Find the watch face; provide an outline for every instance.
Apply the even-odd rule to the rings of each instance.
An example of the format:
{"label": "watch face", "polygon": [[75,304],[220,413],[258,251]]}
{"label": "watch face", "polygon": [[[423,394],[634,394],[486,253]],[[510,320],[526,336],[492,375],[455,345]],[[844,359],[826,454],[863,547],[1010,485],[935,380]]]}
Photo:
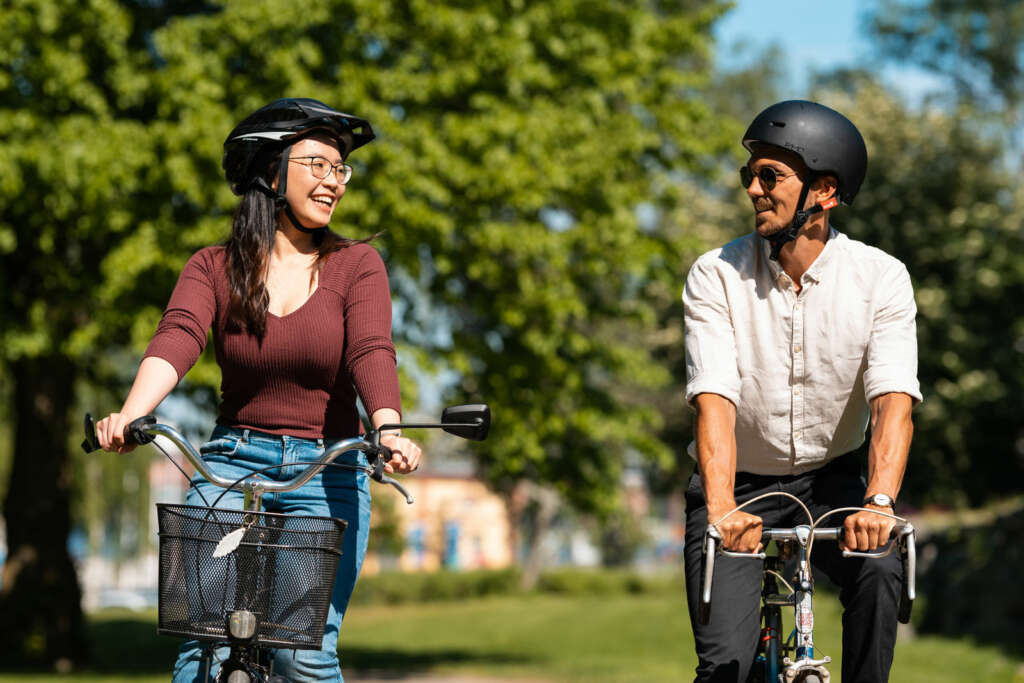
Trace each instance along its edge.
{"label": "watch face", "polygon": [[887,494],[875,494],[867,499],[866,503],[870,503],[882,507],[893,507],[893,500]]}

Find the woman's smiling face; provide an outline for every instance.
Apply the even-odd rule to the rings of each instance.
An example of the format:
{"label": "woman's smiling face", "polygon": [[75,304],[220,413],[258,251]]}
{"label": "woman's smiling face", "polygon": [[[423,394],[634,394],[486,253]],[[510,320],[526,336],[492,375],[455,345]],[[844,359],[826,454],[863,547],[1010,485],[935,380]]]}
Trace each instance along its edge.
{"label": "woman's smiling face", "polygon": [[325,178],[315,178],[310,166],[311,157],[319,157],[336,166],[342,162],[342,156],[336,141],[326,136],[315,135],[298,141],[291,147],[287,186],[285,195],[294,215],[305,228],[319,228],[328,225],[336,205],[344,194],[346,187],[337,176],[337,171],[329,172]]}

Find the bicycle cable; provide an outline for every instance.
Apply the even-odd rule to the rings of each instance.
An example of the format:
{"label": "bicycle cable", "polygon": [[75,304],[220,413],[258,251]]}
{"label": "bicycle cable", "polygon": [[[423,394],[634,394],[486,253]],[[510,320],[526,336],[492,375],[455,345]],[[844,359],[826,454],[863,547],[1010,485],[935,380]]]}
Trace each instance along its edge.
{"label": "bicycle cable", "polygon": [[831,510],[825,513],[815,520],[808,507],[795,496],[786,492],[778,491],[772,491],[757,496],[733,508],[709,525],[722,535],[717,525],[731,515],[756,501],[773,496],[780,496],[787,497],[795,501],[804,511],[810,523],[811,534],[808,541],[806,557],[809,578],[813,581],[813,570],[810,562],[814,541],[814,531],[823,520],[836,513],[845,512],[865,511],[893,519],[901,523],[907,523],[906,519],[897,515],[861,507],[844,507]]}
{"label": "bicycle cable", "polygon": [[807,555],[808,564],[810,563],[811,553],[814,542],[814,536],[813,531],[823,520],[836,513],[843,512],[849,512],[866,511],[881,516],[893,519],[901,523],[908,523],[905,518],[878,510],[874,510],[862,507],[854,506],[852,507],[842,507],[831,510],[823,514],[811,524],[812,533],[808,542]]}
{"label": "bicycle cable", "polygon": [[159,444],[158,440],[154,439],[150,442],[159,449],[161,452],[189,482],[189,488],[194,488],[202,500],[207,507],[212,507],[199,489],[189,476],[174,458]]}
{"label": "bicycle cable", "polygon": [[321,463],[318,461],[297,461],[295,462],[283,463],[272,465],[250,472],[235,480],[229,487],[225,487],[223,491],[217,497],[214,501],[213,505],[208,505],[208,507],[215,507],[226,494],[239,484],[249,478],[276,469],[289,466],[324,464],[327,467],[336,467],[342,469],[347,469],[353,471],[361,471],[371,473],[373,468],[369,466],[351,465],[344,463],[331,462],[329,463]]}

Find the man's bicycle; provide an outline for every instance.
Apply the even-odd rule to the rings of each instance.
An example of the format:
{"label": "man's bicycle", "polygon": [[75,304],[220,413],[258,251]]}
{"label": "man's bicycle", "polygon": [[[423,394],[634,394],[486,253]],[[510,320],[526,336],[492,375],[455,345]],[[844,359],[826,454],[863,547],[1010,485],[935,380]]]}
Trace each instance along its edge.
{"label": "man's bicycle", "polygon": [[[731,552],[722,548],[722,538],[713,524],[708,526],[704,536],[702,573],[698,617],[701,624],[709,624],[715,560],[717,555],[763,561],[761,604],[761,628],[757,652],[751,676],[756,683],[829,683],[831,675],[826,666],[832,661],[828,655],[815,659],[813,603],[814,584],[810,561],[815,541],[841,541],[844,531],[842,527],[820,527],[825,519],[837,513],[859,511],[867,508],[850,507],[834,509],[815,520],[805,506],[809,524],[785,528],[764,528],[762,534],[762,544],[766,549],[771,541],[775,541],[774,552]],[[883,558],[898,549],[903,566],[903,578],[898,620],[905,624],[909,622],[916,591],[915,584],[916,560],[915,530],[906,519],[892,516],[897,522],[888,546],[873,552],[842,551],[842,557]],[[783,640],[782,613],[784,608],[792,608],[794,626],[788,637]],[[748,501],[744,506],[761,498],[774,495],[791,496],[782,492],[773,492]],[[792,566],[791,580],[787,580],[783,574],[787,566]],[[874,510],[867,510],[879,514],[887,514]],[[780,593],[780,584],[786,588]]]}
{"label": "man's bicycle", "polygon": [[[390,448],[380,443],[380,432],[404,428],[438,428],[462,438],[484,440],[490,427],[490,411],[486,404],[452,406],[443,411],[440,423],[410,423],[385,425],[362,436],[334,442],[317,461],[292,463],[288,466],[307,466],[293,478],[281,482],[256,476],[285,464],[268,467],[234,481],[214,474],[188,440],[172,427],[148,416],[135,420],[125,429],[126,444],[147,444],[160,435],[170,440],[206,480],[224,489],[243,491],[243,510],[218,508],[219,497],[209,506],[158,504],[159,546],[158,634],[199,640],[205,644],[205,680],[209,680],[215,656],[222,659],[216,678],[217,683],[287,683],[283,677],[275,675],[268,649],[320,649],[347,521],[334,518],[261,512],[262,495],[298,489],[328,466],[364,471],[374,480],[395,487],[411,505],[413,499],[400,483],[385,474],[384,466],[391,458]],[[369,463],[368,467],[333,462],[344,451],[363,450]],[[86,414],[83,448],[88,453],[99,449],[92,417]],[[226,649],[227,657],[215,654]]]}

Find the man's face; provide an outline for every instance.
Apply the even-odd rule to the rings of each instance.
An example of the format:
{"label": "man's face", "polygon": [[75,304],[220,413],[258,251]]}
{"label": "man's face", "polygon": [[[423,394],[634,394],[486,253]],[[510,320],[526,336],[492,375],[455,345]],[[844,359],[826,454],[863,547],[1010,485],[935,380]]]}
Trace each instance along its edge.
{"label": "man's face", "polygon": [[[779,148],[766,147],[756,149],[748,161],[747,166],[753,174],[753,180],[746,189],[755,211],[755,228],[759,235],[766,237],[780,231],[790,223],[799,207],[797,205],[802,185],[797,169],[803,168],[802,162],[796,155]],[[775,176],[775,185],[769,190],[770,182],[766,183],[761,176],[770,176],[771,170]]]}

